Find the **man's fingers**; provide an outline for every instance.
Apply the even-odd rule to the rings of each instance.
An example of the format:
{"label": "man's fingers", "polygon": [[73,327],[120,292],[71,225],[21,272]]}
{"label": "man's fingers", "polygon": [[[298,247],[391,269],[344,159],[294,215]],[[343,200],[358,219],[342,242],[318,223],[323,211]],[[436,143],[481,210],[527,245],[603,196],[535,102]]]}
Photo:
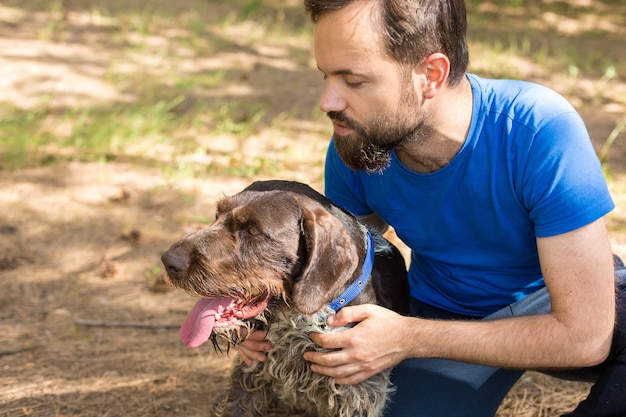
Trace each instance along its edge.
{"label": "man's fingers", "polygon": [[246,346],[240,345],[238,349],[239,354],[242,359],[248,366],[252,365],[254,361],[265,362],[267,358],[265,351],[256,350],[247,348]]}
{"label": "man's fingers", "polygon": [[240,357],[246,365],[251,366],[252,366],[253,362],[254,362],[253,358],[249,356],[249,355],[244,348],[238,347],[238,352]]}
{"label": "man's fingers", "polygon": [[263,331],[255,331],[242,343],[237,348],[239,354],[242,359],[248,366],[252,365],[254,361],[265,362],[267,359],[266,352],[270,350],[272,346],[265,338],[267,333]]}
{"label": "man's fingers", "polygon": [[369,378],[377,372],[368,370],[362,370],[355,364],[347,364],[336,366],[324,366],[319,364],[311,363],[310,367],[313,372],[320,373],[334,378],[337,384],[350,384],[348,385],[359,383]]}
{"label": "man's fingers", "polygon": [[317,373],[321,373],[333,377],[345,377],[353,374],[359,370],[357,368],[346,360],[346,356],[343,351],[339,350],[340,351],[322,353],[320,352],[306,352],[304,355],[305,360],[310,362],[311,370]]}
{"label": "man's fingers", "polygon": [[330,317],[328,321],[330,325],[335,326],[345,326],[349,324],[358,322],[362,321],[367,318],[370,314],[368,305],[358,305],[356,306],[351,306],[342,308],[338,313]]}
{"label": "man's fingers", "polygon": [[344,341],[343,332],[339,332],[335,333],[328,333],[330,334],[322,333],[311,333],[310,336],[312,341],[319,346],[328,349],[339,349],[347,347],[347,342]]}
{"label": "man's fingers", "polygon": [[[320,365],[316,368],[333,368],[344,364],[347,362],[345,353],[340,350],[333,352],[317,352],[311,351],[303,353],[304,359],[311,363],[313,365]],[[312,371],[316,369],[312,367]],[[334,376],[339,376],[337,375],[331,375]]]}
{"label": "man's fingers", "polygon": [[346,377],[335,378],[335,383],[341,385],[351,385],[359,383],[364,381],[374,375],[374,373],[359,372]]}

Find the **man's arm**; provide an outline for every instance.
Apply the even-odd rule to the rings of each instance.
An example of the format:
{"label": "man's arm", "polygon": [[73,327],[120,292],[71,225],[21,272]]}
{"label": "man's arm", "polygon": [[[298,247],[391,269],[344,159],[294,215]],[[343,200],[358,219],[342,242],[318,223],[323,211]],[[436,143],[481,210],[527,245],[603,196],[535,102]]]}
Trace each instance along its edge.
{"label": "man's arm", "polygon": [[357,219],[369,227],[371,227],[380,233],[381,235],[388,231],[389,226],[377,213],[373,213],[366,216],[361,216]]}
{"label": "man's arm", "polygon": [[334,377],[339,384],[357,383],[408,358],[443,358],[508,368],[530,369],[583,367],[595,365],[603,361],[609,353],[615,317],[614,271],[609,241],[603,219],[576,230],[553,237],[536,239],[545,283],[551,296],[552,310],[547,314],[488,321],[439,321],[400,316],[384,308],[368,305],[343,308],[330,323],[334,325],[344,325],[351,322],[360,322],[357,326],[343,332],[312,335],[313,340],[322,347],[341,349],[327,353],[307,352],[305,356],[314,371]]}

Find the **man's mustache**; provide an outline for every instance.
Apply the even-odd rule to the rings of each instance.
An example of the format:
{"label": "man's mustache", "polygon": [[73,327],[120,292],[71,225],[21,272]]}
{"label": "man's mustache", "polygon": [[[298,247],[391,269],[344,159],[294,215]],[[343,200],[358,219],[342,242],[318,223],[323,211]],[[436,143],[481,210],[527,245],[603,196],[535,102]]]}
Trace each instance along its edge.
{"label": "man's mustache", "polygon": [[330,111],[331,112],[327,112],[327,116],[333,121],[340,124],[352,129],[355,129],[356,125],[356,123],[346,116],[344,112]]}

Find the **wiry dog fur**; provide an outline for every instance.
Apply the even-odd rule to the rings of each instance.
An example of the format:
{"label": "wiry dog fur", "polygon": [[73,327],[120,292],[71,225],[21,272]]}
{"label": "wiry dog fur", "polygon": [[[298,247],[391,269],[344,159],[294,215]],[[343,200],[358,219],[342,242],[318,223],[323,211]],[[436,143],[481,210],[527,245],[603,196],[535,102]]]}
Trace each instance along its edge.
{"label": "wiry dog fur", "polygon": [[[306,351],[322,349],[309,338],[310,332],[328,332],[345,330],[328,326],[325,319],[334,312],[326,306],[344,291],[361,272],[366,253],[367,230],[355,217],[335,206],[327,199],[306,185],[288,181],[266,181],[253,184],[241,192],[218,202],[216,220],[209,228],[190,234],[172,246],[162,257],[173,285],[202,297],[228,297],[236,300],[234,318],[229,316],[228,326],[216,326],[211,334],[211,340],[218,350],[226,350],[242,341],[252,330],[265,329],[273,347],[268,353],[267,361],[249,367],[237,358],[231,375],[229,388],[216,405],[216,417],[250,417],[265,416],[279,405],[291,413],[305,416],[364,417],[381,416],[390,389],[389,372],[383,372],[357,385],[336,385],[331,378],[312,372],[302,355]],[[408,312],[408,288],[404,261],[398,250],[379,235],[375,235],[376,251],[373,271],[365,288],[350,304],[377,303],[403,314]],[[255,317],[245,317],[247,311],[257,311],[266,305]]]}

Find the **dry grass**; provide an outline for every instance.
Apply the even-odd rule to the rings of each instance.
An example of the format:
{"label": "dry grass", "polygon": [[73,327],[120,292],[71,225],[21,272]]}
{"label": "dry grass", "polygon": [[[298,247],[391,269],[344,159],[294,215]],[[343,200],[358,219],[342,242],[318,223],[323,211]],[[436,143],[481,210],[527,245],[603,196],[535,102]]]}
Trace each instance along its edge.
{"label": "dry grass", "polygon": [[[70,0],[41,1],[27,0],[0,3],[0,218],[0,417],[207,416],[226,376],[230,361],[204,348],[189,351],[182,347],[175,329],[195,300],[163,286],[159,254],[181,235],[206,224],[213,218],[213,202],[224,194],[235,193],[254,179],[277,177],[304,181],[321,190],[323,157],[330,127],[316,109],[320,78],[311,59],[306,17],[301,13],[299,1],[230,1],[133,2]],[[586,32],[576,32],[569,16],[559,25],[559,2],[530,2],[548,9],[531,20],[515,2],[470,2],[473,19],[473,59],[475,71],[497,76],[510,74],[541,81],[568,95],[585,117],[598,150],[626,112],[625,56],[613,52],[624,50],[623,5],[608,0],[583,9]],[[497,417],[553,417],[572,408],[587,393],[589,385],[559,381],[533,372],[524,376],[503,403]],[[626,196],[622,180],[626,150],[620,135],[608,153],[607,172],[618,205]],[[626,254],[626,217],[620,208],[608,219],[616,252]],[[101,327],[76,324],[78,319],[144,323],[147,327]],[[576,62],[569,41],[584,53]],[[607,66],[614,66],[617,75],[606,75]],[[519,23],[529,21],[528,31]]]}

